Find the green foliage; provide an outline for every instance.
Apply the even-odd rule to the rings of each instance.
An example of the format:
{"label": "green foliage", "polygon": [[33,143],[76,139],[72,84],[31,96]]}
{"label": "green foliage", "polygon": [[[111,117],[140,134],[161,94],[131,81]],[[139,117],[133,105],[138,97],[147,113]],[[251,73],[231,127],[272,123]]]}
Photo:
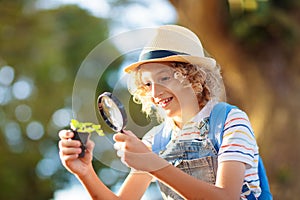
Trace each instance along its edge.
{"label": "green foliage", "polygon": [[95,132],[100,136],[104,136],[105,134],[104,135],[102,128],[101,130],[101,125],[97,125],[90,122],[80,122],[74,119],[72,119],[70,123],[70,125],[72,129],[82,133],[87,133],[89,134]]}
{"label": "green foliage", "polygon": [[249,0],[245,0],[238,6],[234,7],[233,5],[229,4],[231,8],[231,17],[228,19],[231,27],[231,33],[236,40],[249,51],[257,52],[257,48],[261,48],[267,43],[280,46],[290,46],[286,49],[296,48],[295,40],[297,40],[300,30],[298,27],[297,22],[292,19],[296,16],[300,7],[300,2],[291,0],[287,1],[269,0],[270,1]]}
{"label": "green foliage", "polygon": [[[60,109],[69,109],[73,106],[71,101],[74,78],[80,65],[89,52],[102,41],[108,37],[108,28],[107,21],[93,16],[88,12],[76,6],[66,6],[50,10],[38,10],[33,7],[35,1],[20,0],[16,1],[6,0],[1,0],[0,13],[0,69],[7,64],[14,70],[14,80],[8,85],[0,85],[0,91],[9,91],[4,94],[8,101],[0,102],[0,174],[1,178],[0,183],[1,188],[0,199],[12,200],[17,199],[29,200],[42,199],[51,199],[55,190],[67,185],[69,175],[59,162],[57,143],[59,138],[56,132],[63,127],[53,124],[53,114]],[[22,99],[16,98],[12,91],[18,81],[25,79],[30,83],[31,92],[28,98]],[[37,122],[42,125],[41,138],[37,139],[31,136],[35,136],[28,128],[31,122]],[[29,118],[23,121],[19,119],[16,109],[20,105],[27,106],[30,111]],[[98,125],[90,127],[100,133]]]}

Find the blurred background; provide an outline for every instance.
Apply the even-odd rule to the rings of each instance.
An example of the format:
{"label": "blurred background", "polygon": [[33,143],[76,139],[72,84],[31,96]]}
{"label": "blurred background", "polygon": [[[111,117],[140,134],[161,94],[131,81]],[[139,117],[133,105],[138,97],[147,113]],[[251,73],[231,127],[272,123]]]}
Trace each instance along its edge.
{"label": "blurred background", "polygon": [[[178,24],[188,27],[198,35],[206,49],[221,65],[229,103],[237,105],[247,112],[254,128],[267,171],[274,199],[296,200],[300,194],[300,155],[300,103],[300,1],[294,0],[212,0],[208,1],[200,0],[181,1],[177,0],[22,0],[0,0],[0,178],[0,199],[13,200],[44,200],[48,199],[61,200],[89,199],[87,194],[76,179],[63,168],[59,160],[57,144],[58,140],[57,132],[61,129],[67,127],[77,105],[82,104],[93,109],[95,106],[82,101],[76,104],[72,95],[75,79],[80,68],[92,50],[104,41],[109,44],[105,55],[119,55],[122,49],[109,38],[137,28],[168,24]],[[110,147],[105,147],[108,153],[102,153],[100,159],[93,160],[96,171],[106,185],[116,192],[127,173],[126,169],[118,171],[112,167],[115,158]],[[138,51],[131,54],[123,55],[114,60],[102,75],[95,92],[96,97],[101,91],[114,91],[122,77],[122,69],[127,63],[137,61]],[[150,122],[138,111],[139,107],[130,103],[129,107],[132,119],[142,127],[149,127]],[[156,185],[152,184],[143,199],[160,199]],[[125,85],[118,87],[118,94],[128,96]],[[108,130],[105,140],[110,141],[111,135]],[[104,147],[104,145],[96,142],[96,146]],[[109,163],[103,162],[109,156]],[[86,77],[92,76],[90,72]]]}

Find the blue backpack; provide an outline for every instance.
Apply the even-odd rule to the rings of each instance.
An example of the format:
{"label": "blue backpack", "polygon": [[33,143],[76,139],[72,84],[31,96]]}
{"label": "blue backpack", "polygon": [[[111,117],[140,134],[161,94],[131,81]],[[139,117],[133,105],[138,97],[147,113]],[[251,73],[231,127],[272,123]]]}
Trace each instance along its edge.
{"label": "blue backpack", "polygon": [[[217,151],[218,151],[222,141],[224,130],[224,124],[226,120],[227,116],[231,109],[236,108],[236,107],[231,105],[224,102],[221,102],[214,106],[210,116],[209,123],[209,131],[215,134],[208,134],[215,137],[210,138],[214,145]],[[162,151],[171,139],[171,131],[168,127],[164,127],[164,124],[157,126],[153,131],[158,132],[154,137],[153,145],[152,147],[152,151],[158,154],[161,149]],[[260,179],[260,185],[262,192],[258,199],[261,200],[272,200],[272,196],[269,185],[265,169],[261,157],[259,157],[258,168],[258,175]],[[256,200],[256,198],[250,191],[248,184],[244,184],[242,189],[242,193],[246,194],[248,200]]]}
{"label": "blue backpack", "polygon": [[[227,116],[231,109],[236,108],[236,107],[224,102],[221,102],[214,106],[214,107],[211,113],[209,123],[210,127],[209,131],[215,133],[215,138],[212,139],[212,141],[216,141],[214,145],[217,151],[218,151],[221,145],[224,132],[224,124],[226,120]],[[272,200],[272,194],[271,194],[267,176],[263,162],[261,157],[259,155],[258,168],[258,175],[260,180],[261,194],[258,198],[260,200]],[[253,194],[250,194],[250,190],[247,184],[244,184],[242,190],[243,193],[248,194],[247,199],[249,200],[256,199]],[[209,134],[212,135],[214,134]]]}

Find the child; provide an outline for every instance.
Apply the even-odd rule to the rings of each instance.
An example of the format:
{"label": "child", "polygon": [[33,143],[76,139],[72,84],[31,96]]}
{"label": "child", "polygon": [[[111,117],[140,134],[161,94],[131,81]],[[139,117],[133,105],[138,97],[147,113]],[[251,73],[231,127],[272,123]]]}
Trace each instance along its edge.
{"label": "child", "polygon": [[133,96],[135,101],[142,104],[142,110],[148,115],[155,113],[162,123],[148,132],[141,141],[131,131],[127,130],[114,136],[116,150],[122,161],[133,169],[128,176],[118,194],[111,192],[100,180],[94,170],[91,163],[94,144],[90,139],[87,144],[87,151],[84,158],[77,158],[81,150],[79,141],[69,140],[73,135],[72,131],[62,130],[59,134],[61,139],[59,143],[61,160],[65,167],[79,179],[93,199],[140,199],[153,179],[157,179],[164,199],[248,199],[242,191],[243,184],[247,185],[252,196],[258,197],[261,192],[257,171],[258,159],[258,149],[249,120],[246,114],[237,108],[231,110],[225,122],[223,139],[219,151],[216,150],[209,134],[209,116],[214,106],[219,102],[225,100],[225,92],[219,68],[214,59],[205,56],[201,43],[196,35],[184,27],[173,25],[166,25],[157,28],[157,33],[149,42],[140,55],[139,62],[132,64],[124,70],[130,74],[129,90]]}

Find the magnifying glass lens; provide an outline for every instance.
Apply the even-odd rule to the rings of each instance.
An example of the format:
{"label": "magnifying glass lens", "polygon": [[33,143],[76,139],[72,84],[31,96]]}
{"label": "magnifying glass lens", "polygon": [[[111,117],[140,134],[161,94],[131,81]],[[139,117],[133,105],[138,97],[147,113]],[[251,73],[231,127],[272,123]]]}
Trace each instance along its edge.
{"label": "magnifying glass lens", "polygon": [[126,113],[123,106],[119,100],[110,93],[108,92],[104,92],[106,93],[101,94],[98,99],[98,103],[99,111],[101,115],[104,120],[114,131],[119,132],[126,126],[127,118]]}
{"label": "magnifying glass lens", "polygon": [[122,129],[123,125],[123,118],[121,113],[118,107],[113,100],[106,96],[105,95],[102,99],[101,104],[102,102],[103,112],[105,116],[106,116],[108,121],[115,126],[118,131]]}

